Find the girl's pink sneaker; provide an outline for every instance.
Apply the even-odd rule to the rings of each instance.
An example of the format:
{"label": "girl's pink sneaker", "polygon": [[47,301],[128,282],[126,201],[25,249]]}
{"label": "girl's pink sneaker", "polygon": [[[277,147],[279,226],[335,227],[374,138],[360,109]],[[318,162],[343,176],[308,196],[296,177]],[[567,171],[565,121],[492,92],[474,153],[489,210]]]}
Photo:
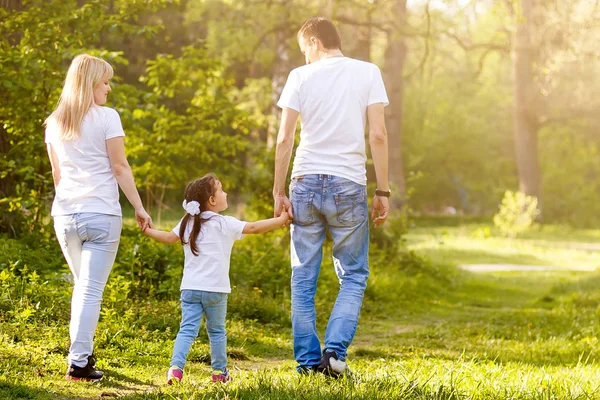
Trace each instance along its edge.
{"label": "girl's pink sneaker", "polygon": [[227,382],[232,380],[233,379],[226,367],[222,369],[224,370],[213,370],[212,379],[213,382]]}
{"label": "girl's pink sneaker", "polygon": [[167,379],[168,379],[167,383],[170,384],[176,383],[180,382],[183,378],[183,371],[181,368],[177,367],[170,367],[167,374]]}

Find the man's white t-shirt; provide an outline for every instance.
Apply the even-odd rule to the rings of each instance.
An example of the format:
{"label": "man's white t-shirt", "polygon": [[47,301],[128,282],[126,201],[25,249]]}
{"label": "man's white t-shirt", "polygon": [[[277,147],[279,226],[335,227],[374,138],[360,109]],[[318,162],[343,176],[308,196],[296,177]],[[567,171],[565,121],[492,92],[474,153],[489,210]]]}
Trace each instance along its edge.
{"label": "man's white t-shirt", "polygon": [[[246,223],[230,216],[225,216],[209,211],[205,211],[200,214],[201,218],[208,220],[202,224],[196,241],[198,252],[197,256],[193,254],[189,243],[183,246],[185,258],[182,282],[179,290],[198,290],[212,292],[231,293],[229,274],[231,253],[234,242],[245,237],[242,233]],[[185,241],[188,243],[193,224],[190,219],[184,235]],[[171,231],[179,237],[181,222]]]}
{"label": "man's white t-shirt", "polygon": [[49,119],[45,133],[45,142],[51,144],[59,159],[60,180],[55,190],[55,196],[51,212],[52,216],[68,215],[77,213],[88,212],[121,216],[118,185],[110,164],[106,143],[108,139],[125,136],[119,115],[116,110],[106,107],[93,106],[86,115],[82,123],[79,138],[75,140],[59,140],[60,133],[56,121]]}
{"label": "man's white t-shirt", "polygon": [[367,106],[377,103],[389,104],[380,70],[376,65],[347,57],[331,57],[297,68],[291,71],[278,103],[279,108],[287,107],[299,112],[302,125],[300,140],[293,163],[292,177],[310,174],[328,174],[348,179],[362,185],[366,185],[366,157],[364,131],[366,124],[366,112]]}

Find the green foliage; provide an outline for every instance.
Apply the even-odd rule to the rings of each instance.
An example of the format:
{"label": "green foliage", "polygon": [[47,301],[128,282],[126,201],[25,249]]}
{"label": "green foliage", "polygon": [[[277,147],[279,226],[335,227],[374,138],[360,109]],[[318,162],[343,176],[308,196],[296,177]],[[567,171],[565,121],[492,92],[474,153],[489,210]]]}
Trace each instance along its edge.
{"label": "green foliage", "polygon": [[121,53],[105,51],[102,47],[102,39],[107,34],[121,35],[135,34],[128,21],[143,10],[154,9],[163,5],[166,0],[146,0],[134,3],[123,1],[100,1],[87,2],[81,6],[74,0],[26,1],[23,8],[18,10],[0,9],[0,113],[0,168],[2,180],[0,187],[0,232],[8,232],[14,235],[36,231],[42,224],[47,212],[46,204],[52,185],[43,137],[43,122],[55,106],[68,64],[75,55],[86,52],[102,57],[113,63],[126,63]]}
{"label": "green foliage", "polygon": [[128,227],[124,226],[118,254],[113,269],[113,275],[119,275],[127,279],[127,289],[130,298],[141,299],[149,297],[164,298],[176,298],[179,288],[179,284],[183,266],[183,252],[180,245],[165,245],[147,237],[135,226]]}
{"label": "green foliage", "polygon": [[[390,213],[385,224],[380,227],[370,230],[370,243],[378,249],[382,251],[389,256],[393,256],[403,250],[405,250],[404,245],[404,235],[408,232],[409,220],[408,211],[405,210],[401,211],[395,211]],[[369,203],[373,200],[369,199]]]}
{"label": "green foliage", "polygon": [[[434,72],[428,80],[416,80],[406,87],[403,118],[403,128],[407,171],[417,177],[410,184],[414,191],[410,200],[411,208],[426,213],[439,213],[449,205],[463,213],[484,215],[493,213],[497,198],[502,195],[507,187],[515,186],[516,178],[510,129],[510,93],[494,73],[495,69],[508,68],[507,61],[493,57],[496,63],[490,63],[488,73],[466,77],[465,65],[450,63],[436,57],[428,59]],[[455,44],[443,42],[438,44],[454,49]],[[462,51],[457,47],[456,52]]]}
{"label": "green foliage", "polygon": [[550,127],[541,131],[540,139],[541,162],[543,173],[542,189],[545,197],[543,205],[544,219],[566,223],[581,227],[592,227],[597,226],[597,218],[600,214],[600,204],[597,200],[597,194],[600,189],[600,182],[596,179],[600,166],[599,150],[600,146],[590,125],[583,123],[578,123],[573,126]]}
{"label": "green foliage", "polygon": [[525,232],[530,229],[539,213],[537,198],[518,192],[506,191],[501,203],[498,211],[493,218],[494,225],[498,228],[503,235],[514,238],[519,234]]}
{"label": "green foliage", "polygon": [[69,321],[70,289],[63,283],[68,282],[68,275],[55,274],[55,281],[62,281],[62,284],[56,285],[50,284],[49,280],[43,279],[37,271],[17,261],[7,264],[2,264],[0,271],[0,322],[7,322],[20,327],[26,326],[27,322],[34,321],[38,323],[48,324],[57,321]]}
{"label": "green foliage", "polygon": [[[128,120],[135,124],[136,119],[151,118],[153,122],[149,132],[139,132],[128,144],[128,153],[135,167],[136,177],[142,188],[147,188],[155,193],[162,188],[175,188],[178,200],[186,183],[210,171],[220,174],[227,189],[239,190],[246,188],[247,172],[245,165],[249,144],[247,136],[253,125],[251,118],[233,103],[231,98],[232,82],[222,78],[222,69],[218,61],[207,57],[203,47],[190,46],[183,49],[183,55],[178,58],[168,55],[161,55],[149,62],[146,74],[140,78],[154,94],[154,102],[146,97],[144,109],[135,109]],[[124,113],[132,112],[124,109]]]}

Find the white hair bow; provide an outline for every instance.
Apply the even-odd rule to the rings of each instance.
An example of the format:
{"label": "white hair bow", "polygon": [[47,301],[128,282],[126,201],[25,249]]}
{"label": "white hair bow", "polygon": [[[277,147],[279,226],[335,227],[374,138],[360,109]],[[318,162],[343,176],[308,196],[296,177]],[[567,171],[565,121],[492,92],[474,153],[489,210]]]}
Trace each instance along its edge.
{"label": "white hair bow", "polygon": [[184,200],[182,205],[186,212],[191,215],[194,216],[200,213],[200,206],[199,202],[195,201],[192,201],[188,202]]}

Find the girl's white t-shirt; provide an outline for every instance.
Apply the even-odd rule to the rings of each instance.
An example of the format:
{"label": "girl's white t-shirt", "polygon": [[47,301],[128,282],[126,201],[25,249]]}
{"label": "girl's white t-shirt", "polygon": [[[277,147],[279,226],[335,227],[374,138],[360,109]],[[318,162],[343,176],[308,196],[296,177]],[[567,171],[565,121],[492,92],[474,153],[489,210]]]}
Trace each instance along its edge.
{"label": "girl's white t-shirt", "polygon": [[60,181],[55,190],[55,196],[51,212],[52,216],[68,215],[77,213],[90,212],[121,216],[118,185],[110,164],[106,143],[108,139],[125,136],[119,115],[116,110],[106,107],[93,106],[86,115],[83,121],[78,139],[68,141],[59,139],[60,133],[56,122],[51,119],[48,122],[45,133],[45,142],[51,144],[59,160],[60,176]]}
{"label": "girl's white t-shirt", "polygon": [[[182,290],[198,290],[210,292],[231,293],[229,274],[231,253],[234,242],[244,237],[243,232],[246,223],[230,216],[225,216],[209,211],[205,211],[200,214],[201,218],[209,220],[202,224],[196,242],[198,250],[197,256],[192,253],[189,243],[183,246],[185,258],[182,282],[180,288]],[[184,236],[187,242],[193,226],[191,219],[186,228]],[[172,231],[179,237],[181,220]]]}
{"label": "girl's white t-shirt", "polygon": [[374,64],[346,57],[333,57],[299,67],[291,71],[277,105],[282,108],[290,108],[299,112],[302,126],[299,143],[293,162],[292,177],[310,174],[330,174],[351,180],[362,185],[366,185],[366,171],[365,128],[367,120],[366,110],[369,105],[380,103],[389,104],[380,69]]}

